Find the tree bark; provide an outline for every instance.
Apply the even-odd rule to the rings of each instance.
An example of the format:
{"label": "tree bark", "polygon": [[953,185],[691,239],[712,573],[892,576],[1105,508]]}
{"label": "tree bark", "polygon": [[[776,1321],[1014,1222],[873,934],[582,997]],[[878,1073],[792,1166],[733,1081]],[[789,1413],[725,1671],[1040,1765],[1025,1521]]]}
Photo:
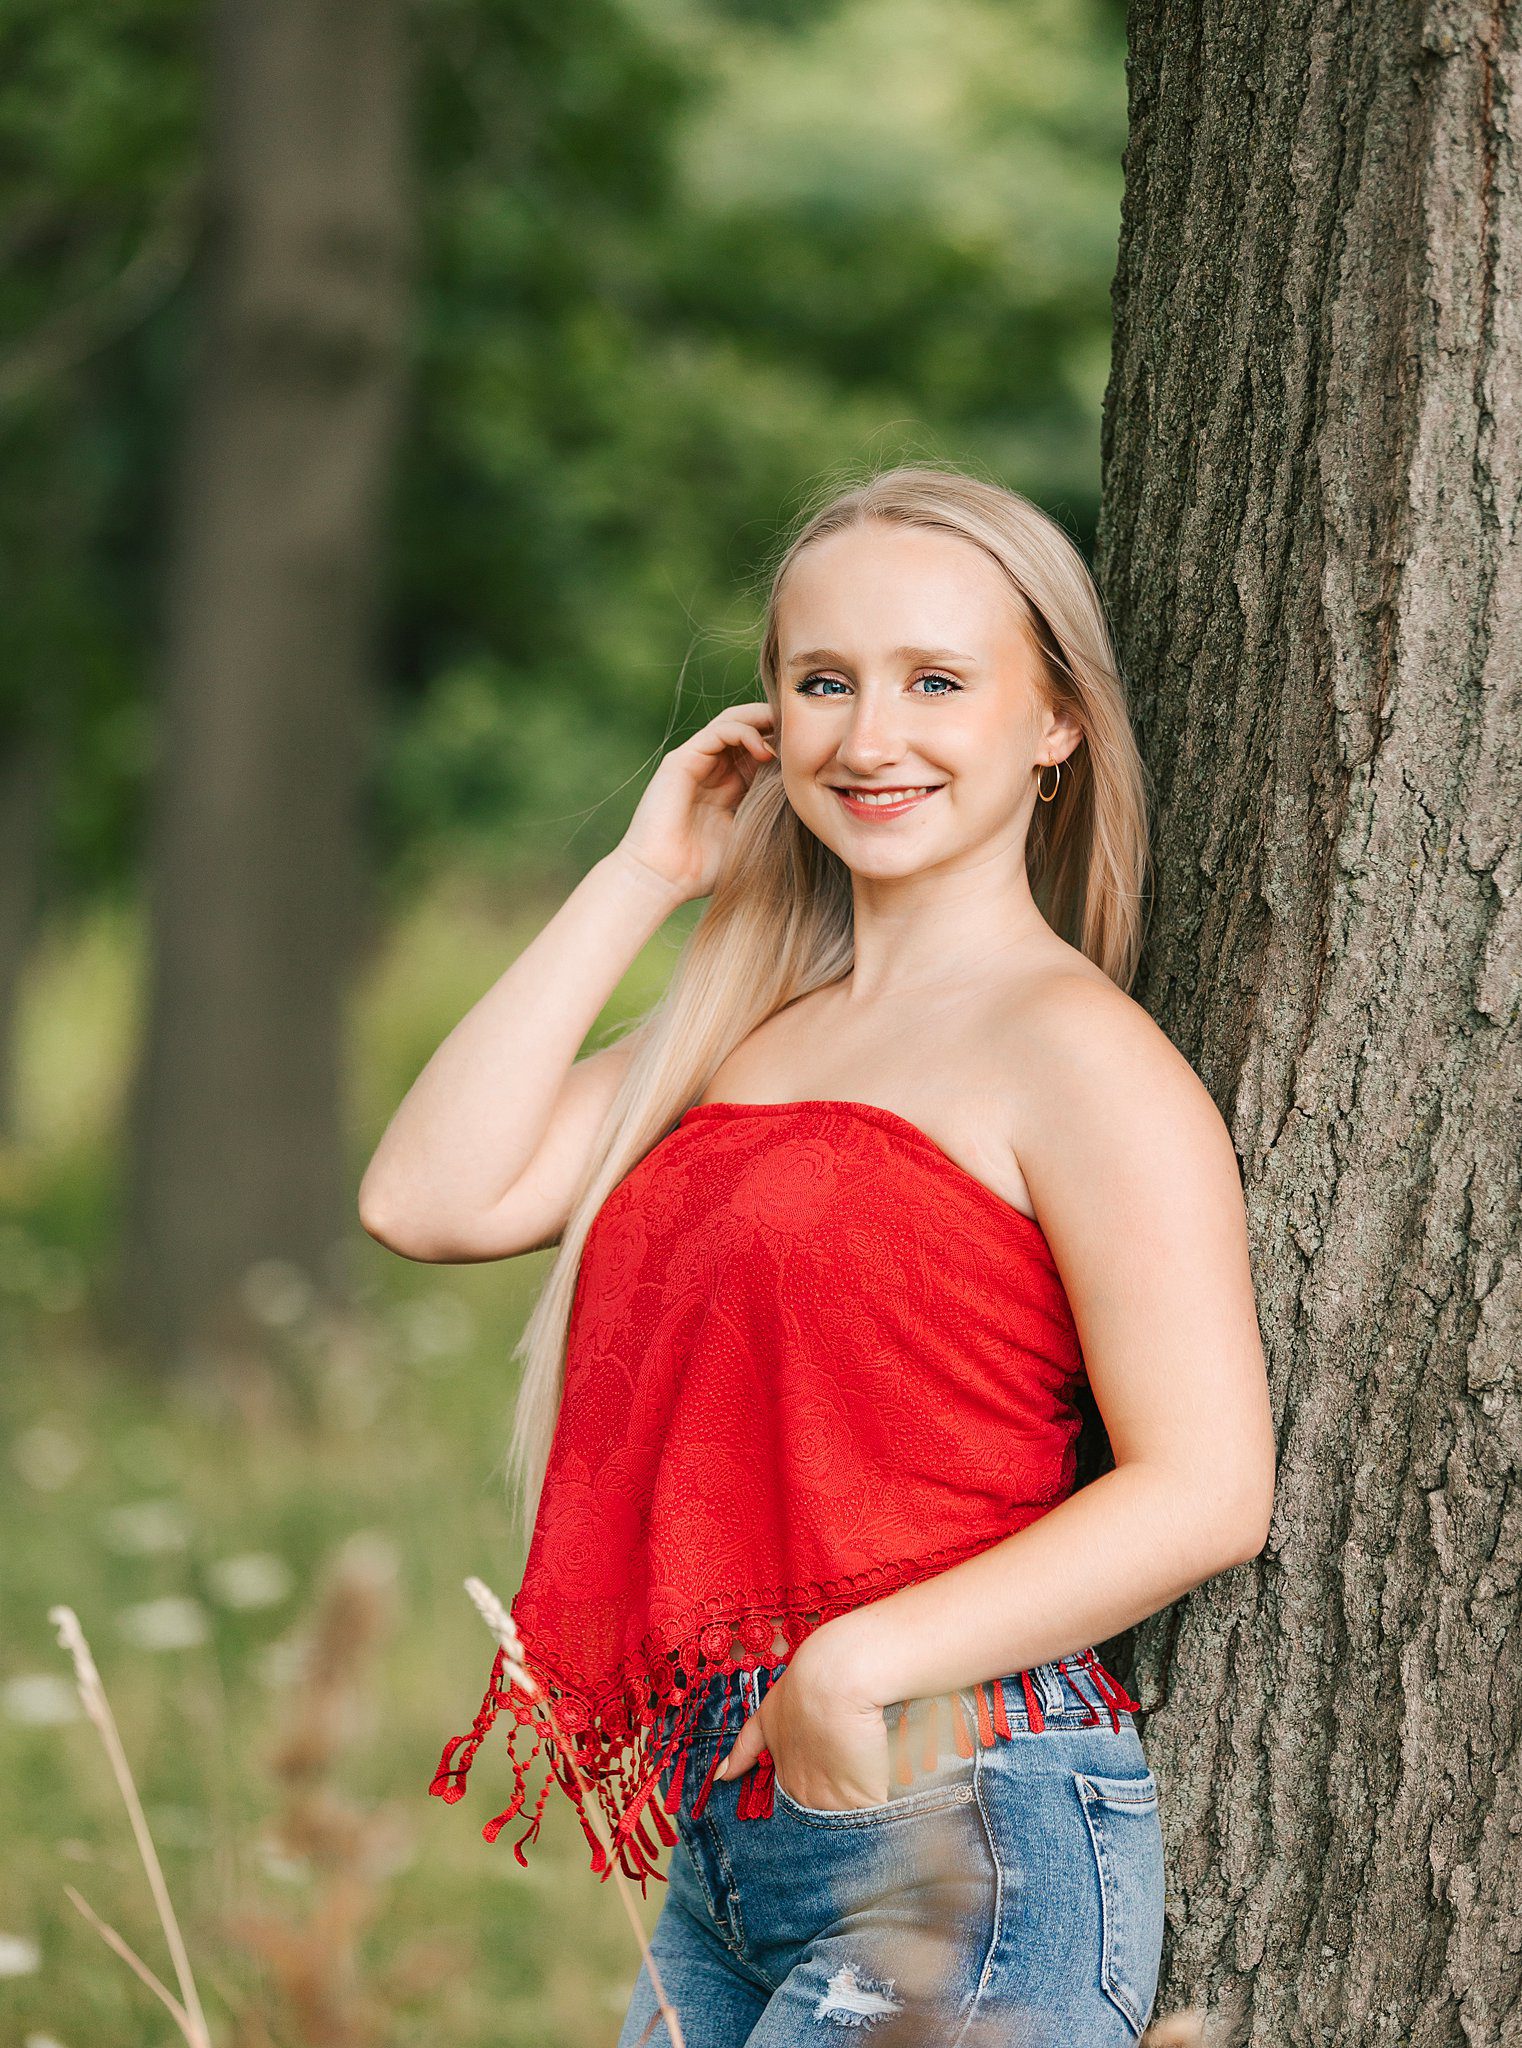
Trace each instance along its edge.
{"label": "tree bark", "polygon": [[341,1092],[344,1001],[363,907],[359,809],[390,459],[399,416],[411,247],[405,132],[405,19],[398,0],[226,0],[211,19],[211,210],[197,363],[181,455],[167,603],[167,654],[149,890],[152,953],[144,1054],[137,1089],[122,1276],[129,1326],[156,1365],[255,1356],[260,1329],[245,1284],[258,1261],[324,1295],[341,1287],[337,1255],[354,1218],[345,1165]]}
{"label": "tree bark", "polygon": [[1491,2045],[1522,2041],[1521,1488],[1518,1009],[1522,943],[1522,561],[1516,542],[1522,463],[1522,225],[1517,8],[1464,0],[1223,7],[1133,0],[1129,15],[1131,111],[1097,558],[1157,796],[1157,897],[1138,996],[1200,1071],[1231,1128],[1242,1166],[1281,1454],[1269,1547],[1135,1632],[1130,1672],[1155,1709],[1143,1732],[1162,1790],[1169,1867],[1168,1942],[1156,2013],[1246,1995],[1243,2042]]}

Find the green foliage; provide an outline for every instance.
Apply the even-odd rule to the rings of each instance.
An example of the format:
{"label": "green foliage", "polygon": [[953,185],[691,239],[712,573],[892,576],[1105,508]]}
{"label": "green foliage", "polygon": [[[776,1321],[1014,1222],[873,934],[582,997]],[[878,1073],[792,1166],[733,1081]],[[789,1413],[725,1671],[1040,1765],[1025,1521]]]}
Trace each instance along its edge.
{"label": "green foliage", "polygon": [[[615,61],[639,71],[617,171],[584,180],[527,125],[489,38],[500,19],[474,8],[473,63],[438,86],[462,146],[432,181],[417,413],[403,478],[407,709],[385,754],[385,816],[394,848],[423,849],[438,830],[501,873],[531,859],[582,865],[614,838],[655,755],[725,700],[754,694],[754,631],[764,574],[797,493],[822,470],[907,456],[970,461],[1032,492],[1087,538],[1097,511],[1097,421],[1108,360],[1108,300],[1124,123],[1121,48],[1109,9],[867,0],[793,20],[646,0],[640,16],[655,44],[620,44]],[[537,52],[546,97],[562,98],[581,19]],[[497,265],[505,278],[483,319],[482,283]],[[658,110],[641,152],[631,125]]]}
{"label": "green foliage", "polygon": [[199,124],[198,14],[173,0],[132,0],[111,9],[10,0],[0,25],[0,430],[6,489],[0,497],[0,603],[6,618],[7,659],[0,671],[0,737],[23,729],[48,731],[58,745],[61,774],[59,833],[76,887],[111,886],[131,854],[131,819],[148,753],[146,698],[151,688],[160,502],[169,386],[181,377],[179,344],[162,355],[175,323],[164,313],[185,270],[193,241]]}
{"label": "green foliage", "polygon": [[[752,694],[758,587],[797,497],[823,470],[907,457],[967,462],[1034,494],[1087,540],[1097,511],[1098,435],[1124,128],[1123,28],[1117,0],[857,0],[811,8],[711,0],[421,0],[410,16],[418,271],[406,425],[392,496],[371,822],[377,858],[397,886],[459,858],[493,873],[578,869],[613,841],[655,756],[723,701]],[[76,892],[130,876],[153,733],[167,507],[196,315],[193,257],[205,98],[202,13],[152,0],[92,11],[19,0],[0,31],[0,170],[8,195],[0,429],[12,480],[0,518],[4,597],[17,655],[0,687],[0,720],[52,723],[66,736],[62,874]]]}

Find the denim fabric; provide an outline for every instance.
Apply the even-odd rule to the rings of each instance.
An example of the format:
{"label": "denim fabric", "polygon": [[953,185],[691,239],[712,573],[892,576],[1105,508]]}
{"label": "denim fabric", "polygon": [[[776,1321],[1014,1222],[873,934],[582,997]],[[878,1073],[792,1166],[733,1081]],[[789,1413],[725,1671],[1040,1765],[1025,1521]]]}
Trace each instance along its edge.
{"label": "denim fabric", "polygon": [[[915,1774],[882,1805],[830,1811],[802,1806],[776,1783],[771,1817],[742,1821],[735,1812],[743,1779],[712,1781],[701,1816],[692,1818],[692,1800],[720,1743],[726,1747],[786,1664],[741,1673],[727,1701],[722,1674],[709,1680],[686,1767],[665,1896],[650,1946],[689,2048],[793,2048],[876,2032],[882,2047],[996,2048],[1131,2048],[1145,2026],[1155,1996],[1163,1933],[1164,1868],[1157,1790],[1130,1712],[1092,1724],[1093,1690],[1081,1671],[1078,1690],[1054,1661],[1031,1670],[1046,1726],[1032,1733],[1018,1673],[999,1680],[1012,1734],[961,1758],[947,1732],[933,1770],[923,1768],[923,1701],[909,1703]],[[617,2048],[672,2039],[658,2013],[646,1967],[640,1967]],[[884,1708],[894,1761],[900,1707]]]}

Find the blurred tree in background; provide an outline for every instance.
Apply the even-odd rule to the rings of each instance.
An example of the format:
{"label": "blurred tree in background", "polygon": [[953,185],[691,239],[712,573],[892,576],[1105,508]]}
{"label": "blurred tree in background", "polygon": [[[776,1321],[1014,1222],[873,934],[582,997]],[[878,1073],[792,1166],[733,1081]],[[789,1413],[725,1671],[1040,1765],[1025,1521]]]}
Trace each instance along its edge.
{"label": "blurred tree in background", "polygon": [[205,204],[193,282],[197,324],[178,433],[165,563],[163,652],[144,888],[148,923],[147,994],[135,1073],[114,1319],[145,1365],[245,1383],[265,1357],[264,1333],[247,1300],[246,1275],[258,1259],[282,1259],[340,1304],[351,1219],[342,1094],[347,1006],[363,925],[367,870],[359,801],[370,742],[389,499],[412,300],[413,241],[408,20],[400,0],[227,0],[209,17]]}

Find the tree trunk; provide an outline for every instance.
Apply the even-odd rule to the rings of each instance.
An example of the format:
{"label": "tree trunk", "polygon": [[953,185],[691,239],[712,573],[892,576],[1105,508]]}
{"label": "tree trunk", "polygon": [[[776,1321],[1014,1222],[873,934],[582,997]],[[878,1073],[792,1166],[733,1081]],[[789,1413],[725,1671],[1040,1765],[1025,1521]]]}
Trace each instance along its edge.
{"label": "tree trunk", "polygon": [[256,1263],[322,1296],[340,1283],[335,1254],[355,1219],[345,1168],[341,1091],[344,1002],[362,908],[359,804],[390,460],[397,426],[411,251],[405,133],[405,22],[398,0],[274,0],[254,8],[226,0],[211,25],[211,202],[201,335],[177,486],[155,825],[150,857],[151,976],[125,1227],[124,1304],[134,1333],[159,1365],[255,1355],[246,1279]]}
{"label": "tree trunk", "polygon": [[1228,1121],[1242,1165],[1282,1462],[1268,1549],[1135,1632],[1133,1676],[1156,1707],[1143,1731],[1162,1789],[1169,1866],[1168,1947],[1156,2012],[1246,1996],[1241,2041],[1413,2047],[1522,2042],[1522,1681],[1517,1602],[1522,1550],[1518,1080],[1522,558],[1514,541],[1522,470],[1522,229],[1517,9],[1488,4],[1213,6],[1134,0],[1129,14],[1131,106],[1097,562],[1157,794],[1158,894],[1139,997],[1197,1067]]}
{"label": "tree trunk", "polygon": [[16,1065],[18,1012],[23,975],[35,934],[51,850],[51,809],[59,778],[62,746],[55,724],[9,726],[0,738],[0,1143],[17,1137]]}

